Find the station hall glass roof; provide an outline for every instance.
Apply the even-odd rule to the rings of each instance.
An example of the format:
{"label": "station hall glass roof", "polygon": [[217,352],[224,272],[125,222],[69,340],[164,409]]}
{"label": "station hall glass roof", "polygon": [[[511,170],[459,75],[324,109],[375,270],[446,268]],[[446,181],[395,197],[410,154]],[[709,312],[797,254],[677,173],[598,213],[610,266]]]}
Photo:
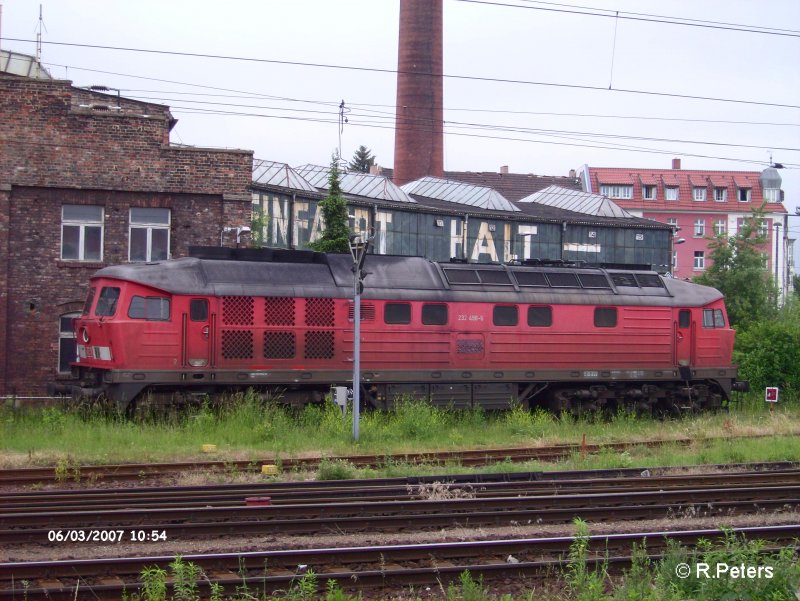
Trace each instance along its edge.
{"label": "station hall glass roof", "polygon": [[516,212],[520,210],[498,192],[491,188],[434,177],[429,176],[404,184],[401,188],[408,193],[423,197],[456,203],[483,209],[503,211]]}

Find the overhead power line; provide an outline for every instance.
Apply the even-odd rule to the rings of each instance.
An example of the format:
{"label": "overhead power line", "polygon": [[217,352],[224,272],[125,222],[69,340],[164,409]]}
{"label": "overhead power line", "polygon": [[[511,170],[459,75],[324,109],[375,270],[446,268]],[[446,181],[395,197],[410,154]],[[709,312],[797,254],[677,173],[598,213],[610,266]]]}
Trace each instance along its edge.
{"label": "overhead power line", "polygon": [[[793,37],[800,37],[800,31],[795,30],[722,22],[632,12],[581,6],[576,6],[532,0],[517,0],[528,4],[524,5],[484,0],[454,0],[459,2],[508,8],[513,8],[585,16],[621,19],[635,21],[671,25],[740,32],[747,33]],[[535,6],[531,4],[540,4],[546,6]]]}
{"label": "overhead power line", "polygon": [[[551,87],[563,89],[571,89],[620,93],[625,94],[651,96],[690,100],[708,101],[783,108],[800,109],[800,105],[786,104],[753,100],[712,97],[620,88],[525,80],[449,74],[445,74],[441,77],[455,80]],[[52,45],[157,55],[224,60],[316,68],[320,68],[379,73],[395,75],[404,73],[395,69],[294,61],[202,53],[136,48],[116,46],[47,41],[46,43]],[[10,41],[29,42],[32,40],[19,38],[5,38]],[[436,75],[432,73],[420,73],[414,72],[413,75]]]}

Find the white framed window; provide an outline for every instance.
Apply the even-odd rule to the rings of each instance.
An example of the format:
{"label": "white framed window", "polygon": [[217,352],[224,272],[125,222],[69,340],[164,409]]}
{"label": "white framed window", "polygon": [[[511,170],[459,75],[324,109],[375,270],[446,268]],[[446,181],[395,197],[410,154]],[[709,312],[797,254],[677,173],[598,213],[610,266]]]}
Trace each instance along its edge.
{"label": "white framed window", "polygon": [[86,205],[62,205],[61,250],[61,259],[75,261],[102,261],[103,252],[104,211],[102,206]]}
{"label": "white framed window", "polygon": [[769,234],[769,227],[770,227],[768,222],[764,220],[760,220],[758,224],[758,235],[763,238],[768,238]]}
{"label": "white framed window", "polygon": [[76,340],[74,330],[74,320],[81,316],[80,312],[62,314],[59,318],[59,335],[58,358],[58,374],[66,374],[70,373],[71,369],[70,363],[76,361],[77,353]]}
{"label": "white framed window", "polygon": [[727,202],[727,188],[723,187],[714,187],[714,200],[717,202]]}
{"label": "white framed window", "polygon": [[158,208],[131,207],[130,211],[129,228],[129,262],[148,262],[169,259],[170,227],[170,209]]}
{"label": "white framed window", "polygon": [[657,187],[654,185],[642,185],[642,198],[645,200],[656,200],[657,196]]}
{"label": "white framed window", "polygon": [[761,264],[761,268],[765,270],[769,269],[769,253],[763,252],[761,254],[760,252]]}
{"label": "white framed window", "polygon": [[705,270],[705,260],[704,251],[694,251],[694,262],[693,266],[695,270]]}
{"label": "white framed window", "polygon": [[716,236],[724,235],[726,231],[726,222],[723,218],[714,222],[714,232]]}
{"label": "white framed window", "polygon": [[751,198],[751,188],[738,188],[737,192],[738,202],[750,202]]}
{"label": "white framed window", "polygon": [[601,194],[613,199],[631,199],[633,196],[633,185],[601,185],[600,192]]}
{"label": "white framed window", "polygon": [[693,187],[693,197],[694,201],[702,202],[706,200],[706,188],[702,187]]}
{"label": "white framed window", "polygon": [[679,188],[676,186],[666,186],[665,189],[665,200],[670,201],[675,201],[679,200]]}
{"label": "white framed window", "polygon": [[667,224],[677,229],[678,227],[678,219],[673,217],[667,219]]}
{"label": "white framed window", "polygon": [[705,237],[705,219],[697,219],[694,224],[694,237]]}
{"label": "white framed window", "polygon": [[770,189],[763,189],[763,195],[764,199],[768,202],[781,202],[780,195],[781,189],[772,188]]}

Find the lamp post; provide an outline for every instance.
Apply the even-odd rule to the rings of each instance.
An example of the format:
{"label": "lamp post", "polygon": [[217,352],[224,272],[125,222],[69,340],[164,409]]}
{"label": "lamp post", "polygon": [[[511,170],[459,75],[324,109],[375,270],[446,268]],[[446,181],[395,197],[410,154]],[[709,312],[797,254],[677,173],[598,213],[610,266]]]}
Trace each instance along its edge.
{"label": "lamp post", "polygon": [[363,288],[363,279],[368,274],[362,269],[372,237],[370,236],[365,239],[361,236],[355,235],[350,237],[350,252],[353,260],[354,286],[353,302],[354,306],[354,344],[353,351],[354,355],[353,370],[353,438],[357,443],[359,439],[360,408],[360,299]]}

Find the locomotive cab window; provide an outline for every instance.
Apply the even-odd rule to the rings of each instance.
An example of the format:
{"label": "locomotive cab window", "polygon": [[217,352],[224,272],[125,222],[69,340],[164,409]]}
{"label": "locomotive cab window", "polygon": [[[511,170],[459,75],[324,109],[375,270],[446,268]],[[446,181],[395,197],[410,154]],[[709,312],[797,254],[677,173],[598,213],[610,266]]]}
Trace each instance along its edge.
{"label": "locomotive cab window", "polygon": [[164,321],[169,320],[170,306],[170,302],[168,298],[162,297],[148,297],[134,296],[131,301],[128,313],[128,317],[132,319],[141,319],[157,321]]}
{"label": "locomotive cab window", "polygon": [[595,327],[603,327],[612,328],[617,326],[617,309],[614,307],[596,307],[594,314],[594,323]]}
{"label": "locomotive cab window", "polygon": [[548,306],[530,306],[528,309],[528,314],[527,318],[528,326],[535,327],[548,327],[552,326],[552,308]]}
{"label": "locomotive cab window", "polygon": [[493,310],[493,324],[496,326],[516,326],[518,323],[518,306],[496,305]]}
{"label": "locomotive cab window", "polygon": [[681,310],[679,313],[679,320],[678,324],[680,328],[686,328],[690,327],[691,323],[691,312],[688,310]]}
{"label": "locomotive cab window", "polygon": [[89,315],[90,313],[96,292],[96,288],[92,286],[89,290],[82,312],[82,315]]}
{"label": "locomotive cab window", "polygon": [[208,301],[205,299],[192,299],[190,302],[190,320],[193,322],[204,322],[208,320]]}
{"label": "locomotive cab window", "polygon": [[384,310],[384,322],[387,324],[410,324],[411,320],[411,305],[408,303],[386,303]]}
{"label": "locomotive cab window", "polygon": [[105,287],[101,290],[95,311],[95,315],[101,317],[109,317],[115,315],[117,303],[120,295],[120,287]]}
{"label": "locomotive cab window", "polygon": [[448,309],[446,304],[423,304],[422,311],[422,323],[425,325],[446,325],[448,321]]}
{"label": "locomotive cab window", "polygon": [[721,309],[703,309],[703,327],[708,328],[725,328],[725,320]]}

